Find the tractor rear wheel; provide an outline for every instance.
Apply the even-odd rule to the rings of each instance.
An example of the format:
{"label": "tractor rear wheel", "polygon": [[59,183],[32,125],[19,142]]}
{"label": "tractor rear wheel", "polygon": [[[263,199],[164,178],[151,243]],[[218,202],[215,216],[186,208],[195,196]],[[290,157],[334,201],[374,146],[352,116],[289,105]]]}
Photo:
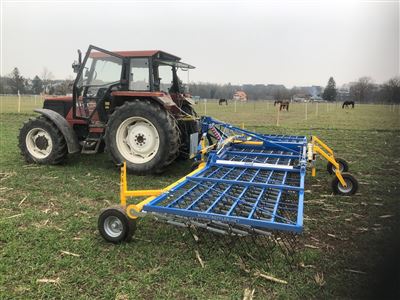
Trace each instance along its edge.
{"label": "tractor rear wheel", "polygon": [[23,156],[28,163],[51,164],[59,164],[66,158],[68,151],[66,142],[63,135],[53,122],[43,116],[39,116],[24,123],[20,131],[18,139],[19,141],[19,147]]}
{"label": "tractor rear wheel", "polygon": [[115,109],[114,113],[110,117],[107,126],[105,137],[107,148],[114,162],[118,165],[126,161],[128,171],[140,175],[155,173],[161,173],[165,167],[172,163],[179,153],[179,130],[175,118],[167,111],[160,106],[148,100],[139,100],[137,99],[131,102],[126,102],[121,106]]}

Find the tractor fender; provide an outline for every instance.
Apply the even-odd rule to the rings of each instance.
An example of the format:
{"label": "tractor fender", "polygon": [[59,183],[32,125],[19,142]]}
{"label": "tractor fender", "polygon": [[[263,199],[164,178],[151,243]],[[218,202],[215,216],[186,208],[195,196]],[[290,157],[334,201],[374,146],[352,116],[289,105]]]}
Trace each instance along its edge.
{"label": "tractor fender", "polygon": [[64,117],[58,113],[52,110],[48,109],[35,109],[34,111],[44,116],[53,122],[63,135],[66,141],[69,153],[75,153],[80,151],[80,148],[78,140],[76,135],[73,129]]}

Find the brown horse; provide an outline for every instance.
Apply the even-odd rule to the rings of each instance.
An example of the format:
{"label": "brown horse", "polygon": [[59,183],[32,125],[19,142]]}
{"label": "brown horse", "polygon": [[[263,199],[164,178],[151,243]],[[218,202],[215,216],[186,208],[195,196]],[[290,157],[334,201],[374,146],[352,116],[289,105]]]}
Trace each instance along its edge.
{"label": "brown horse", "polygon": [[228,105],[228,103],[227,99],[219,99],[219,105],[223,105],[221,104],[225,102],[226,105]]}
{"label": "brown horse", "polygon": [[275,107],[277,103],[278,104],[280,105],[279,108],[280,111],[284,110],[289,111],[289,101],[276,100],[274,103],[274,105]]}
{"label": "brown horse", "polygon": [[353,101],[345,101],[342,105],[342,109],[347,108],[349,108],[350,104],[354,110],[355,102]]}

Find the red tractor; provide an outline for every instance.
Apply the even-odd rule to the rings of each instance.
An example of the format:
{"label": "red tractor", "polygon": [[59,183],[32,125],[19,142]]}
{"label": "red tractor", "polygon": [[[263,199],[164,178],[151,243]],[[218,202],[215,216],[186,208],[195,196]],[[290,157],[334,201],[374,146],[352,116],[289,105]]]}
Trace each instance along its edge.
{"label": "red tractor", "polygon": [[190,96],[185,94],[184,87],[178,76],[178,70],[186,71],[195,67],[180,61],[179,57],[158,50],[148,51],[128,51],[112,52],[90,45],[83,60],[79,50],[79,60],[72,65],[77,76],[74,82],[72,96],[45,98],[43,109],[35,109],[41,115],[24,123],[19,136],[19,144],[22,154],[28,163],[51,164],[59,164],[70,154],[78,152],[88,154],[98,153],[106,149],[117,166],[126,160],[128,170],[137,174],[159,173],[179,156],[188,157],[190,142],[197,140],[198,124]]}

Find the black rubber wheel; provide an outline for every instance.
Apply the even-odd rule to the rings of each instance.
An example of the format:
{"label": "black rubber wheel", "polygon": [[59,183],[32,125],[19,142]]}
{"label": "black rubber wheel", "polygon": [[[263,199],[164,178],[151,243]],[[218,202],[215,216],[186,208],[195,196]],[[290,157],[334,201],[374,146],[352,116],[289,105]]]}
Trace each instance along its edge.
{"label": "black rubber wheel", "polygon": [[159,105],[148,100],[142,100],[136,99],[130,102],[125,102],[122,106],[117,107],[109,119],[106,130],[105,139],[107,151],[117,166],[126,161],[128,171],[140,175],[155,173],[160,173],[170,164],[175,160],[179,153],[180,140],[179,137],[179,130],[175,118],[167,111]]}
{"label": "black rubber wheel", "polygon": [[67,145],[64,137],[55,124],[50,120],[43,116],[36,117],[38,118],[31,119],[24,123],[19,133],[18,141],[19,141],[18,145],[21,151],[21,156],[22,154],[28,163],[51,164],[59,164],[65,159],[68,153]]}
{"label": "black rubber wheel", "polygon": [[[192,121],[179,121],[179,125],[181,142],[181,146],[179,150],[179,158],[185,160],[190,158],[190,135],[194,133],[199,132],[199,122],[194,120]],[[181,108],[184,112],[192,116],[197,117],[197,113],[194,111],[193,107],[188,104],[183,104]]]}
{"label": "black rubber wheel", "polygon": [[107,241],[113,243],[120,243],[124,241],[130,242],[133,236],[133,235],[136,230],[136,221],[131,219],[128,217],[124,208],[120,206],[115,206],[113,207],[107,208],[102,211],[98,219],[98,229],[101,236]]}
{"label": "black rubber wheel", "polygon": [[[348,162],[341,158],[335,158],[336,161],[339,165],[339,169],[341,173],[350,171],[349,170],[349,167]],[[335,167],[331,164],[333,163],[328,162],[327,165],[327,170],[329,174],[334,174],[335,172]]]}
{"label": "black rubber wheel", "polygon": [[358,189],[358,182],[356,178],[352,175],[348,173],[343,173],[341,174],[347,185],[348,186],[344,187],[336,176],[335,177],[332,181],[332,189],[335,195],[336,194],[349,196],[356,193]]}

